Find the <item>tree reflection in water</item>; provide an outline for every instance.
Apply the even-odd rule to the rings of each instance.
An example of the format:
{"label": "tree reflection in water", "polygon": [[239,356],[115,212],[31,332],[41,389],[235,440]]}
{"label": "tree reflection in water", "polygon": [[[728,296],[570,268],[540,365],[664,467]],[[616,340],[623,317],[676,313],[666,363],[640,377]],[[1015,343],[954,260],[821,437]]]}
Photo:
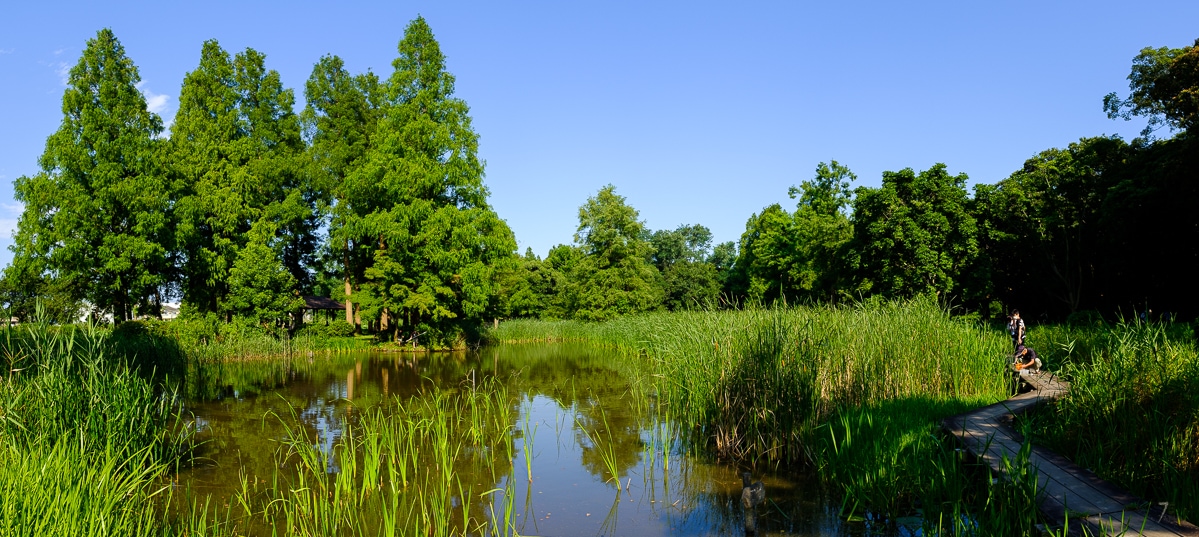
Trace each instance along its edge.
{"label": "tree reflection in water", "polygon": [[[312,442],[329,460],[328,473],[340,472],[338,446],[347,429],[356,435],[362,414],[374,408],[386,412],[412,397],[426,397],[436,387],[447,393],[467,391],[494,381],[505,387],[510,437],[518,440],[527,423],[538,432],[529,436],[532,480],[527,479],[522,448],[486,448],[489,463],[455,464],[463,490],[452,492],[472,497],[469,516],[481,521],[504,511],[504,501],[512,501],[511,523],[520,534],[569,535],[695,535],[732,534],[742,529],[740,469],[683,454],[680,433],[663,416],[649,384],[637,381],[645,374],[645,358],[615,356],[612,351],[581,344],[526,344],[486,348],[476,353],[400,354],[349,354],[271,362],[227,363],[191,372],[181,384],[191,401],[188,408],[207,424],[199,465],[181,475],[183,485],[216,498],[230,498],[241,484],[239,476],[266,483],[277,470],[277,454],[288,429]],[[815,480],[800,475],[764,474],[770,501],[760,509],[759,535],[777,533],[823,535],[856,534],[855,528],[837,521],[837,506],[827,504]],[[609,456],[617,471],[617,485],[604,459]],[[294,408],[295,423],[286,423]]]}

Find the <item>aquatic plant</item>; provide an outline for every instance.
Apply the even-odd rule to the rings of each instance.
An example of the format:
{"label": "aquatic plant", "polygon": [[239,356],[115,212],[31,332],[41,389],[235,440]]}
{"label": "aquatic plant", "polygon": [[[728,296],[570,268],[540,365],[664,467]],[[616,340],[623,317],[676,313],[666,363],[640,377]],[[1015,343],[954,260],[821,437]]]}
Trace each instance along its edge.
{"label": "aquatic plant", "polygon": [[1030,331],[1029,344],[1038,350],[1053,367],[1071,383],[1069,393],[1048,408],[1028,416],[1036,440],[1139,496],[1157,502],[1168,502],[1171,512],[1191,520],[1199,516],[1199,351],[1189,325],[1164,323],[1145,324],[1137,321],[1110,325],[1036,327]]}
{"label": "aquatic plant", "polygon": [[38,321],[6,329],[0,344],[6,368],[0,382],[0,498],[0,535],[158,535],[171,525],[161,518],[160,507],[171,493],[158,479],[169,470],[189,462],[194,429],[181,412],[175,392],[158,388],[137,374],[126,361],[110,354],[102,332],[94,327],[56,327]]}

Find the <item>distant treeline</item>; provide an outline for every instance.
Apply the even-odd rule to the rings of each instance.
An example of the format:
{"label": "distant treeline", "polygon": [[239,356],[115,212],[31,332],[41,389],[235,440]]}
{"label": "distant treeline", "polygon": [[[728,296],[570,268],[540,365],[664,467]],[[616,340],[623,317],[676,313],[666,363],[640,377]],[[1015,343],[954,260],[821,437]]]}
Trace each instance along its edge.
{"label": "distant treeline", "polygon": [[884,172],[880,188],[853,187],[854,174],[839,162],[820,163],[813,178],[791,189],[794,209],[773,205],[750,217],[740,241],[713,245],[711,232],[700,224],[648,231],[634,209],[608,185],[581,206],[574,244],[555,246],[545,258],[517,254],[514,234],[489,205],[468,105],[454,96],[454,82],[428,24],[419,17],[406,28],[390,78],[349,73],[338,56],[321,57],[304,87],[306,106],[296,114],[294,94],[253,48],[230,56],[215,40],[203,43],[198,67],[186,75],[169,135],[138,89],[139,73],[110,29],[100,30],[69,74],[60,129],[48,138],[38,174],[15,180],[16,198],[25,205],[15,237],[15,258],[0,281],[2,300],[15,317],[28,318],[38,303],[53,318],[71,321],[87,311],[110,314],[116,321],[157,313],[163,303],[181,298],[185,314],[293,327],[303,294],[328,296],[347,302],[346,322],[393,338],[445,344],[495,317],[541,317],[595,320],[642,311],[757,303],[822,302],[935,295],[945,304],[990,317],[1017,306],[1028,316],[1176,314],[1198,313],[1199,235],[1199,47],[1145,49],[1133,60],[1129,97],[1106,96],[1104,107],[1110,117],[1147,116],[1147,131],[1130,143],[1115,137],[1089,138],[1035,155],[1007,179],[966,191],[966,174],[950,175],[941,163],[923,171]]}
{"label": "distant treeline", "polygon": [[1144,49],[1133,61],[1129,97],[1107,96],[1103,105],[1110,118],[1148,117],[1148,128],[1130,143],[1116,137],[1083,138],[1065,148],[1041,151],[999,184],[978,184],[969,194],[966,174],[950,175],[942,163],[921,171],[884,172],[880,188],[851,187],[856,176],[839,162],[820,163],[813,178],[790,190],[794,209],[773,205],[750,217],[740,241],[711,246],[711,233],[700,224],[650,232],[609,185],[582,207],[575,245],[556,246],[543,261],[527,252],[521,262],[523,269],[503,285],[508,315],[600,319],[634,311],[743,303],[827,303],[873,297],[903,298],[932,293],[946,306],[996,318],[1017,307],[1028,316],[1062,320],[1145,316],[1154,318],[1195,317],[1199,304],[1199,41],[1189,48]]}

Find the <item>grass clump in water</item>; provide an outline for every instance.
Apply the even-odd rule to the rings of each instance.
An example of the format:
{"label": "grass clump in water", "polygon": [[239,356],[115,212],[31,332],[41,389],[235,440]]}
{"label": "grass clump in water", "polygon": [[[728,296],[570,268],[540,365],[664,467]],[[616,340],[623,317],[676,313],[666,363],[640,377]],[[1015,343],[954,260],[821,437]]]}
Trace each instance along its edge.
{"label": "grass clump in water", "polygon": [[[278,454],[279,468],[271,483],[245,485],[236,500],[248,528],[286,527],[293,533],[305,535],[418,535],[511,534],[511,518],[502,518],[512,507],[491,504],[494,492],[508,495],[514,480],[512,427],[517,410],[504,389],[488,382],[479,388],[455,392],[438,390],[430,394],[401,401],[398,397],[393,408],[376,407],[365,411],[352,429],[346,429],[331,451],[323,450],[315,437],[302,426],[289,430]],[[294,416],[282,419],[285,425],[296,421]]]}

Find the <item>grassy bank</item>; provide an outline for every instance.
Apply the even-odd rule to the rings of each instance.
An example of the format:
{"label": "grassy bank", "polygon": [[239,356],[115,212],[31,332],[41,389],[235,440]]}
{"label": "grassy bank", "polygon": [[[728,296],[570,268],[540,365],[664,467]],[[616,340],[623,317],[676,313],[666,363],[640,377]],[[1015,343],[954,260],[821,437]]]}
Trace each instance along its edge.
{"label": "grassy bank", "polygon": [[192,426],[183,420],[175,393],[158,389],[136,374],[128,364],[109,353],[104,335],[94,330],[62,330],[37,323],[8,331],[0,343],[0,474],[0,535],[159,535],[171,533],[155,506],[171,494],[158,485],[158,479],[172,469],[189,461]]}
{"label": "grassy bank", "polygon": [[502,323],[493,335],[504,342],[561,339],[587,340],[643,354],[654,363],[658,389],[673,418],[690,426],[694,446],[746,464],[807,464],[844,493],[847,516],[867,513],[893,522],[917,515],[933,530],[1021,534],[1036,516],[1021,505],[1021,521],[994,509],[999,499],[1027,496],[1018,485],[1007,483],[979,487],[974,479],[983,471],[973,467],[939,437],[939,423],[943,418],[1006,398],[1010,392],[1004,364],[1011,345],[1003,332],[950,317],[929,299],[903,303],[876,302],[853,307],[764,309],[714,312],[660,313],[627,317],[604,323],[513,321]]}
{"label": "grassy bank", "polygon": [[1185,520],[1199,520],[1199,353],[1191,325],[1130,323],[1113,325],[1098,324],[1084,327],[1053,326],[1032,328],[1028,342],[1071,383],[1070,393],[1050,408],[1029,417],[1036,440],[1148,501],[1166,502]]}

